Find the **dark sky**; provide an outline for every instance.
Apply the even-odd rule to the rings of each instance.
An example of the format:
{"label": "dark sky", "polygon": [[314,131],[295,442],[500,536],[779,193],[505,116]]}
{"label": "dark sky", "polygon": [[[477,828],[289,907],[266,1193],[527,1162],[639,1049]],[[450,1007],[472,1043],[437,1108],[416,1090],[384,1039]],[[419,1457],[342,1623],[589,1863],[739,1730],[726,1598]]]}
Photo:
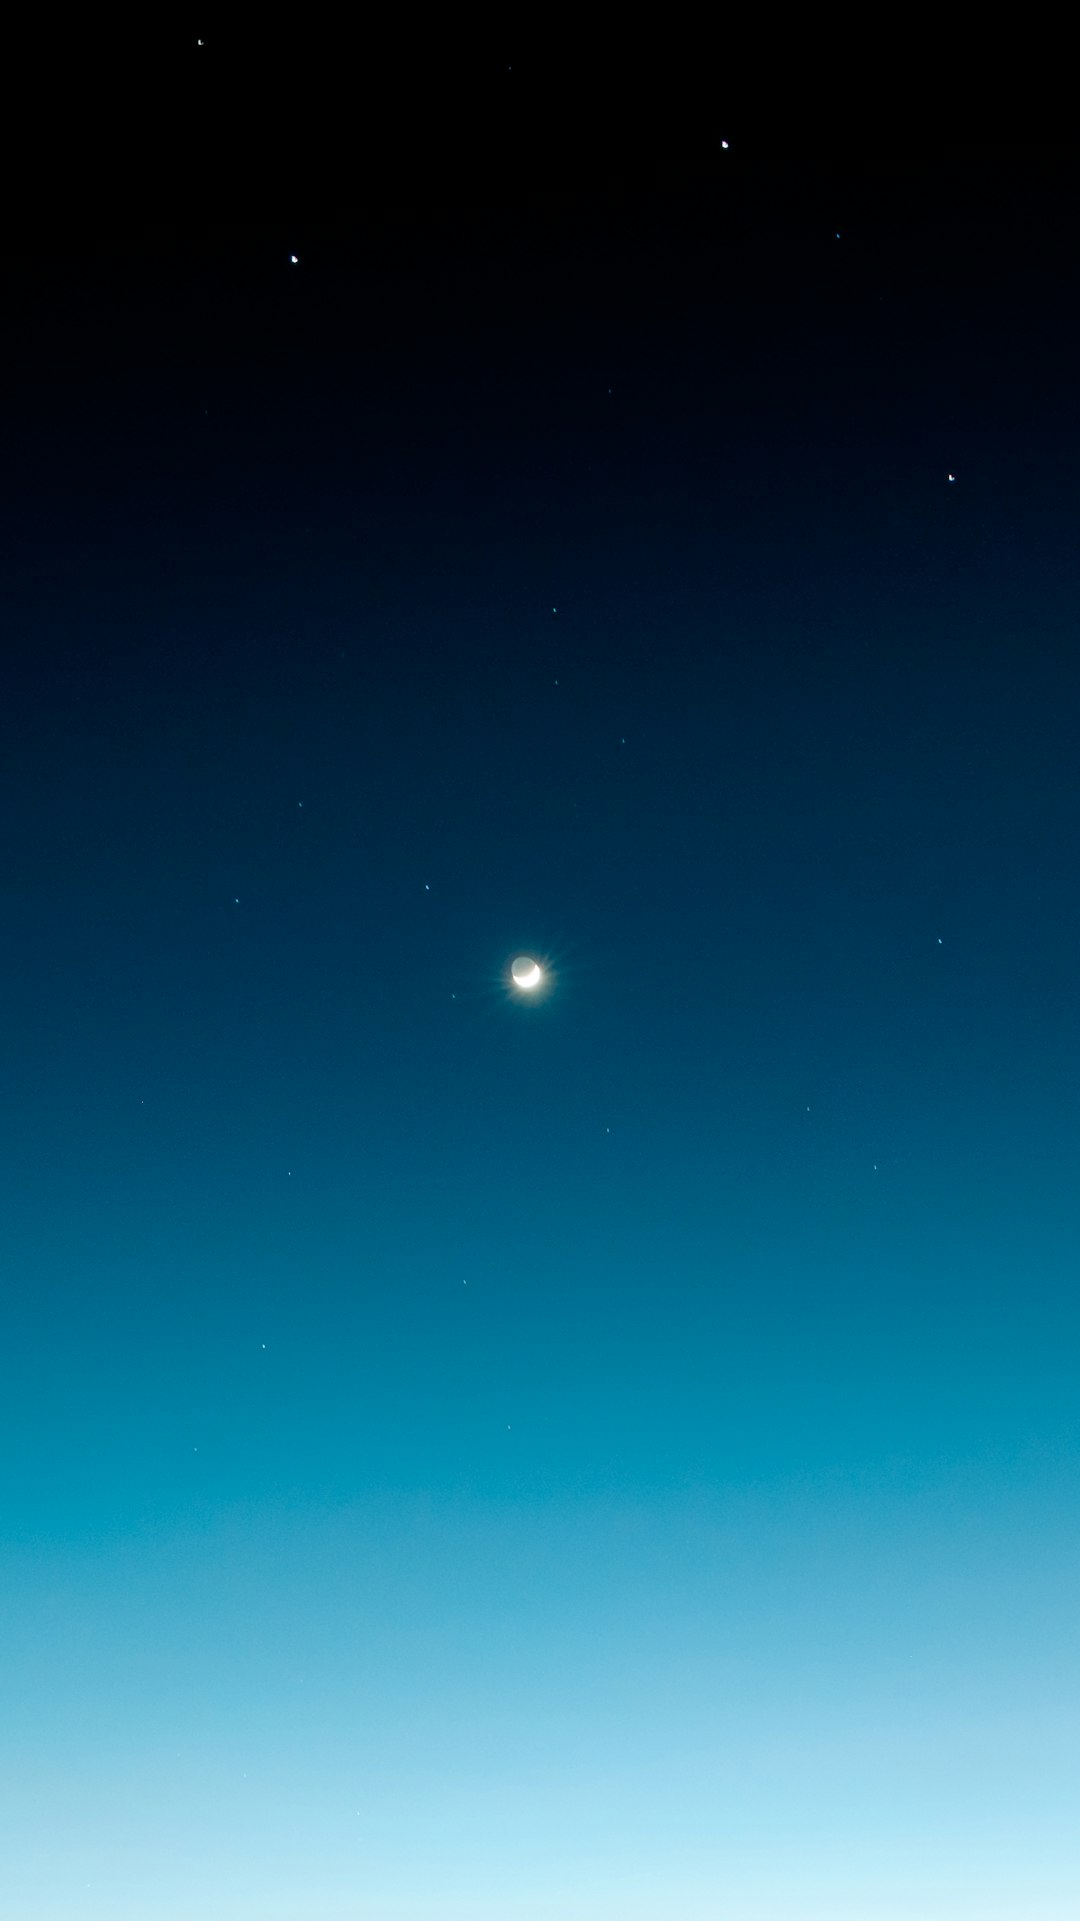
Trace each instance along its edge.
{"label": "dark sky", "polygon": [[[1078,1781],[1076,1292],[1080,914],[1077,182],[1070,124],[1046,83],[935,62],[924,45],[863,52],[854,87],[830,63],[665,35],[612,49],[566,31],[403,28],[394,42],[301,23],[282,37],[180,17],[128,34],[109,23],[10,43],[3,292],[0,1045],[0,1613],[7,1626],[0,1768],[9,1815],[0,1905],[24,1921],[548,1921],[983,1918],[1066,1921],[1080,1896],[1069,1826]],[[546,969],[539,999],[513,994],[508,964],[525,952]]]}

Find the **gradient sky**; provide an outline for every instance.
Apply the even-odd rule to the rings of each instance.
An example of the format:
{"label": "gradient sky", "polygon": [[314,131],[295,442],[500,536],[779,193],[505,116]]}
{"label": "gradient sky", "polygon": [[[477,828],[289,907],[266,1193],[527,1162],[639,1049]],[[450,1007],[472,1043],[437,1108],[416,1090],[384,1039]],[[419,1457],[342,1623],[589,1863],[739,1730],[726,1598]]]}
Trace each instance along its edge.
{"label": "gradient sky", "polygon": [[[859,120],[785,115],[767,87],[668,48],[601,60],[525,43],[250,46],[185,22],[141,40],[21,51],[31,182],[4,259],[0,1183],[0,1913],[26,1921],[1063,1921],[1080,1911],[1080,1428],[1077,1423],[1080,857],[1076,344],[1080,329],[1074,182],[1048,129],[1003,149],[992,123],[927,121],[915,155],[868,99]],[[538,1002],[508,992],[508,962],[524,950],[551,970]]]}

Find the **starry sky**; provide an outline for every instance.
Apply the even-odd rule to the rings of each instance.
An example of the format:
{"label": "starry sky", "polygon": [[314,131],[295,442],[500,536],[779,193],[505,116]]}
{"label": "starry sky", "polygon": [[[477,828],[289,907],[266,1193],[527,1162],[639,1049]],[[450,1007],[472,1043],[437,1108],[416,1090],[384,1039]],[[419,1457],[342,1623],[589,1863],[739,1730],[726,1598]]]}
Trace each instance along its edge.
{"label": "starry sky", "polygon": [[[1076,175],[1061,118],[974,83],[959,95],[800,101],[796,73],[679,41],[597,50],[536,31],[270,42],[174,13],[130,44],[96,21],[81,41],[12,43],[16,192],[3,257],[0,923],[0,1910],[26,1921],[424,1921],[1066,1921],[1079,1908],[1080,1472],[1077,1372],[1080,744]],[[541,995],[512,992],[516,954],[545,967]]]}

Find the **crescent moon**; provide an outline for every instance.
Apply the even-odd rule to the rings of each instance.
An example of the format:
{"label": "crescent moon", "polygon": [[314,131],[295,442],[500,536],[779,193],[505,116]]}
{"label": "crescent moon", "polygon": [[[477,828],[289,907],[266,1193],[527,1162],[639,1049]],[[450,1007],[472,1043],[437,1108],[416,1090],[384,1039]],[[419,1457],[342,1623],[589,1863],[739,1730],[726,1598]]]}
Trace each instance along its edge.
{"label": "crescent moon", "polygon": [[543,970],[531,956],[519,955],[512,963],[510,972],[514,985],[519,989],[526,992],[535,990],[539,985],[543,977]]}

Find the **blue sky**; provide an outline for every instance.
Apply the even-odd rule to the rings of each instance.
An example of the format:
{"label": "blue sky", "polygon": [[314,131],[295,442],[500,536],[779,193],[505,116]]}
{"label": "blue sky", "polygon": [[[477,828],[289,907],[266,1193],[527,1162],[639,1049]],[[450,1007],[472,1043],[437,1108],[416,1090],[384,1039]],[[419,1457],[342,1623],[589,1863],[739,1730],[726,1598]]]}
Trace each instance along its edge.
{"label": "blue sky", "polygon": [[816,1478],[649,1500],[439,1501],[391,1490],[353,1505],[243,1507],[8,1563],[4,1617],[21,1684],[4,1717],[21,1764],[5,1790],[12,1899],[26,1913],[253,1915],[487,1913],[651,1914],[673,1900],[688,1914],[872,1913],[876,1915],[1064,1913],[1073,1865],[1074,1760],[1068,1662],[1076,1641],[1062,1604],[1075,1580],[1075,1479],[1056,1461],[1036,1457],[995,1472]]}

